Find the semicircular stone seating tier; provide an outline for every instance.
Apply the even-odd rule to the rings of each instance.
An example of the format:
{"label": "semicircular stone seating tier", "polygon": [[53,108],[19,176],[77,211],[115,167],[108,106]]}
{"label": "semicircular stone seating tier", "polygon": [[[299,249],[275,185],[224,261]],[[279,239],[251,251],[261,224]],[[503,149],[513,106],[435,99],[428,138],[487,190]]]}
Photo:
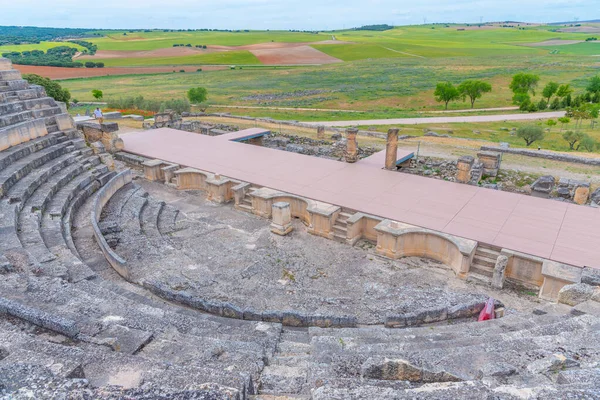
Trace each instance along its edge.
{"label": "semicircular stone seating tier", "polygon": [[[600,320],[593,308],[577,308],[577,314],[553,305],[539,306],[535,313],[514,313],[493,321],[391,329],[381,326],[340,328],[291,328],[275,322],[247,320],[203,313],[160,298],[118,276],[109,261],[121,261],[124,269],[128,262],[106,252],[124,229],[151,243],[162,244],[183,220],[175,208],[149,196],[130,178],[131,171],[108,171],[80,137],[63,107],[47,97],[42,88],[28,85],[7,59],[0,58],[0,396],[8,398],[189,398],[219,400],[256,400],[270,396],[293,399],[373,399],[503,398],[515,392],[534,393],[538,399],[571,398],[598,398],[600,351],[598,336]],[[105,240],[94,239],[97,227]],[[298,204],[298,217],[303,213],[304,204]]]}

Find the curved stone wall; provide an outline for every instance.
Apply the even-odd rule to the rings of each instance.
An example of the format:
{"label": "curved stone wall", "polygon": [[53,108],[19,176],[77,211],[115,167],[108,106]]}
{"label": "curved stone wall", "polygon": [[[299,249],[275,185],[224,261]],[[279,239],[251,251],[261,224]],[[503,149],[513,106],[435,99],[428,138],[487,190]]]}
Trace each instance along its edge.
{"label": "curved stone wall", "polygon": [[126,280],[130,280],[130,275],[127,262],[112,250],[106,241],[98,225],[102,211],[104,207],[115,193],[124,186],[132,181],[132,177],[131,170],[128,169],[121,172],[114,177],[104,186],[99,190],[95,197],[91,213],[91,219],[94,236],[104,255],[107,260],[115,270]]}

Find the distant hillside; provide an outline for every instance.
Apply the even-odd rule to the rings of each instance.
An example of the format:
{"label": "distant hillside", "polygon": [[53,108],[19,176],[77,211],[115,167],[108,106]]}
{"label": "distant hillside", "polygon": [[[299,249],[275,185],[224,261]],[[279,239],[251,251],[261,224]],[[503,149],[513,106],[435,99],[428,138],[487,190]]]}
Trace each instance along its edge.
{"label": "distant hillside", "polygon": [[353,30],[364,31],[384,31],[393,29],[395,27],[385,24],[381,24],[379,25],[366,25],[361,27],[355,28],[353,28]]}
{"label": "distant hillside", "polygon": [[556,22],[548,23],[548,25],[569,25],[573,24],[592,23],[600,23],[600,19],[596,19],[594,20],[576,21]]}
{"label": "distant hillside", "polygon": [[92,36],[92,31],[88,29],[58,28],[30,27],[8,26],[0,26],[0,45],[38,44],[42,41],[52,41],[69,38],[79,38]]}

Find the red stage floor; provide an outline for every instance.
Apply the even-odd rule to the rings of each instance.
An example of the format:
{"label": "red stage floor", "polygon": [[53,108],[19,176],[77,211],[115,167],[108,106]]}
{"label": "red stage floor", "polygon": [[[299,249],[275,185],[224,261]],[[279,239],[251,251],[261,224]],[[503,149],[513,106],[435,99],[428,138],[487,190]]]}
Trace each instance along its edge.
{"label": "red stage floor", "polygon": [[165,128],[124,134],[125,151],[147,157],[159,159],[223,175],[240,180],[390,219],[415,225],[569,264],[600,268],[600,209],[454,183],[375,168],[370,161],[351,164],[235,142],[198,134]]}

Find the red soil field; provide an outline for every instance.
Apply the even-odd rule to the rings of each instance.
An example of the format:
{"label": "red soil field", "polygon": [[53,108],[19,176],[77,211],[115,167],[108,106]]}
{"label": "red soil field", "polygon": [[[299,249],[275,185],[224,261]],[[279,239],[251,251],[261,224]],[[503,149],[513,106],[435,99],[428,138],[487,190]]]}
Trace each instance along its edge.
{"label": "red soil field", "polygon": [[339,63],[344,61],[328,55],[320,51],[309,46],[294,46],[296,47],[270,49],[250,50],[259,60],[262,63],[266,65],[279,65],[302,64],[324,64]]}
{"label": "red soil field", "polygon": [[14,68],[18,70],[23,74],[37,74],[55,80],[103,76],[116,75],[142,74],[171,73],[175,71],[185,70],[187,72],[195,72],[199,68],[206,70],[217,70],[228,69],[224,66],[189,66],[155,67],[124,67],[90,68],[70,68],[22,65],[13,65]]}

